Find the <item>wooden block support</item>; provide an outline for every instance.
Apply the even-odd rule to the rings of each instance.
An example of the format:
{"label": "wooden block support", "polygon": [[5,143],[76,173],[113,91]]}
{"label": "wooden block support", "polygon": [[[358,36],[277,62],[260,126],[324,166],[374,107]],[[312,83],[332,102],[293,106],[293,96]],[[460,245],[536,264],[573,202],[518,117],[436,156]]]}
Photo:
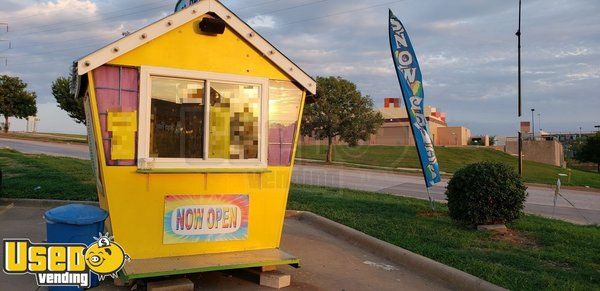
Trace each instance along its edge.
{"label": "wooden block support", "polygon": [[271,271],[267,272],[260,272],[260,285],[263,286],[279,289],[284,288],[290,286],[291,282],[291,275],[282,273],[278,271]]}
{"label": "wooden block support", "polygon": [[160,281],[151,282],[147,284],[147,290],[150,291],[194,291],[194,285],[192,281],[186,278],[179,278],[175,279]]}
{"label": "wooden block support", "polygon": [[114,278],[113,281],[114,285],[118,287],[125,287],[126,285],[124,281],[122,279],[118,278]]}
{"label": "wooden block support", "polygon": [[271,266],[262,266],[261,269],[262,272],[276,271],[277,270],[277,266],[273,265]]}

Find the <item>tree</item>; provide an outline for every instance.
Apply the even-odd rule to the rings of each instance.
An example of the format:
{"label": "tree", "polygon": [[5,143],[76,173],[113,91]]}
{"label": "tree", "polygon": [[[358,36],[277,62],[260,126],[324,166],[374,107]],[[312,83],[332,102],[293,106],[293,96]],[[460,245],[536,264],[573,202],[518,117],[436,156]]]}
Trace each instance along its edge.
{"label": "tree", "polygon": [[83,99],[74,97],[76,96],[70,92],[73,86],[72,82],[73,78],[67,78],[61,76],[56,79],[52,84],[52,93],[58,103],[58,107],[67,112],[69,116],[77,122],[85,124],[86,119],[83,102]]}
{"label": "tree", "polygon": [[600,132],[598,132],[593,136],[589,137],[578,146],[576,148],[575,155],[575,159],[582,162],[589,162],[596,163],[598,172],[600,172]]}
{"label": "tree", "polygon": [[381,114],[373,109],[373,102],[369,96],[364,96],[357,90],[356,85],[351,82],[340,77],[317,77],[317,101],[306,106],[303,117],[302,126],[302,134],[322,140],[327,139],[328,144],[326,161],[331,164],[333,153],[333,141],[336,137],[352,146],[356,146],[359,140],[366,141],[371,135],[376,133],[378,129],[383,123],[383,118]]}
{"label": "tree", "polygon": [[15,117],[20,119],[35,115],[37,114],[36,99],[36,93],[34,92],[27,91],[27,84],[17,77],[13,77],[6,75],[2,75],[0,78],[0,112],[5,118],[4,128],[3,129],[5,133],[9,131],[9,117]]}

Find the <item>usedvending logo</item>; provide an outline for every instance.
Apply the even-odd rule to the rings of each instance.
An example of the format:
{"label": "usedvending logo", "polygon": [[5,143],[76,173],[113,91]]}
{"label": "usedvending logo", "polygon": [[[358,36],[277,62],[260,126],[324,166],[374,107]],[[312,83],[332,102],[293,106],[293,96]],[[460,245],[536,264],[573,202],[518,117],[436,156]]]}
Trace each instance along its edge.
{"label": "usedvending logo", "polygon": [[88,246],[84,244],[69,244],[33,243],[28,239],[7,239],[3,241],[3,248],[4,260],[3,269],[5,273],[13,275],[31,274],[35,275],[38,286],[69,286],[90,287],[91,281],[91,273],[97,274],[100,280],[108,276],[116,278],[117,274],[130,259],[123,249],[114,239],[107,234],[100,234],[98,238],[94,237],[96,241]]}

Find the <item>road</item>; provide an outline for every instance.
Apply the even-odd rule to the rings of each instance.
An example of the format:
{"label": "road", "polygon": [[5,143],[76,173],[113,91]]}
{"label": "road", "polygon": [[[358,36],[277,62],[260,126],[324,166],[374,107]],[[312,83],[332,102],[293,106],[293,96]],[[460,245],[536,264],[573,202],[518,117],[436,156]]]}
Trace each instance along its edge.
{"label": "road", "polygon": [[[356,169],[335,166],[301,165],[296,165],[293,176],[294,183],[345,188],[377,192],[423,199],[427,199],[427,191],[420,176],[403,174],[372,170]],[[559,197],[556,208],[553,207],[554,201],[554,189],[547,187],[529,186],[528,191],[529,195],[525,207],[526,213],[536,214],[581,224],[600,224],[600,192],[594,192],[563,189],[560,193],[576,207],[574,207],[566,200]],[[40,153],[59,156],[66,156],[84,159],[89,159],[88,146],[81,145],[43,142],[24,140],[0,139],[0,147],[8,147],[26,153]],[[432,198],[441,202],[445,201],[445,193],[446,180],[429,190]]]}

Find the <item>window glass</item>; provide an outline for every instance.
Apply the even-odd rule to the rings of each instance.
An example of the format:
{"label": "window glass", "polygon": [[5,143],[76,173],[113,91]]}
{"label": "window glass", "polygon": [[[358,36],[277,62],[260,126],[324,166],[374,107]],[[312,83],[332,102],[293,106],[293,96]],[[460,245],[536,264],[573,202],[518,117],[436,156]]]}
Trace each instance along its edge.
{"label": "window glass", "polygon": [[287,81],[270,81],[269,88],[269,157],[268,165],[288,165],[290,164],[294,138],[297,127],[298,118],[303,92],[291,82]]}
{"label": "window glass", "polygon": [[259,148],[259,119],[261,107],[260,100],[260,86],[256,85],[230,84],[225,83],[211,82],[210,99],[210,107],[209,158],[215,158],[241,160],[248,159],[258,159]]}
{"label": "window glass", "polygon": [[151,109],[150,142],[150,157],[167,158],[203,158],[204,112],[204,95],[205,81],[158,77],[151,77]]}

